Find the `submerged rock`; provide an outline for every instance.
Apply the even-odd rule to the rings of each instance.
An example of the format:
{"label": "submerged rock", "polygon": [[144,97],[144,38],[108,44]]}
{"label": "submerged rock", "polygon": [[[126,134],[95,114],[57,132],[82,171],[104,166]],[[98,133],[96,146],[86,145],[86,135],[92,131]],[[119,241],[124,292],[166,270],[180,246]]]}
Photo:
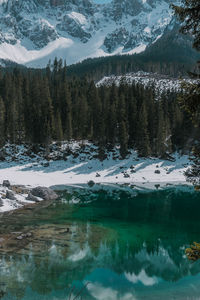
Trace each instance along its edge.
{"label": "submerged rock", "polygon": [[45,187],[37,187],[33,189],[32,188],[31,194],[34,196],[42,198],[44,200],[55,200],[59,197],[58,196],[52,189]]}
{"label": "submerged rock", "polygon": [[16,237],[17,240],[21,240],[25,238],[28,238],[32,236],[32,233],[28,232],[30,233],[24,233]]}
{"label": "submerged rock", "polygon": [[3,296],[7,293],[2,290],[0,290],[0,298],[5,297]]}

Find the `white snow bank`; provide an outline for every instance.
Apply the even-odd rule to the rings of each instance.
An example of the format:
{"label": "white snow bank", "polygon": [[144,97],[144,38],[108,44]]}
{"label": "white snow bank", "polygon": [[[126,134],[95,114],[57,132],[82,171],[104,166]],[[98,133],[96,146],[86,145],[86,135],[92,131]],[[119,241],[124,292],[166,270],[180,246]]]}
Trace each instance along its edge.
{"label": "white snow bank", "polygon": [[[63,184],[84,184],[91,180],[97,183],[115,183],[154,182],[186,182],[184,174],[189,165],[189,161],[187,156],[175,156],[176,160],[172,162],[154,158],[145,159],[137,157],[136,153],[133,152],[130,157],[124,160],[113,160],[111,156],[102,162],[97,159],[84,160],[83,156],[76,159],[71,157],[66,161],[53,161],[49,163],[49,167],[44,167],[38,163],[29,163],[13,165],[10,163],[0,163],[0,183],[5,179],[10,180],[12,184],[18,184],[29,185],[33,187],[40,185],[50,187],[48,186]],[[156,174],[155,171],[159,171]]]}
{"label": "white snow bank", "polygon": [[0,187],[0,213],[3,212],[10,211],[21,207],[25,205],[26,204],[30,204],[35,202],[26,200],[27,194],[15,194],[16,200],[11,200],[7,198],[6,197],[6,193],[8,189],[8,188],[1,186]]}
{"label": "white snow bank", "polygon": [[[7,179],[13,184],[29,186],[33,187],[38,186],[45,186],[47,187],[59,185],[75,185],[86,184],[91,180],[96,183],[107,184],[134,184],[146,187],[152,187],[156,188],[156,184],[163,186],[167,184],[186,184],[186,180],[184,173],[189,165],[189,161],[188,156],[181,156],[175,154],[172,161],[155,158],[138,158],[137,153],[133,150],[125,160],[118,159],[112,159],[120,150],[116,148],[115,153],[107,153],[107,158],[103,161],[94,158],[97,150],[93,144],[86,143],[84,151],[81,152],[81,143],[73,142],[70,144],[63,144],[60,150],[65,151],[65,148],[70,146],[74,153],[80,153],[77,157],[72,154],[69,155],[66,160],[51,160],[47,163],[42,157],[36,156],[34,160],[22,154],[25,149],[23,145],[18,151],[17,161],[13,162],[8,156],[5,162],[0,162],[0,183]],[[12,209],[22,206],[26,202],[25,198],[20,200],[15,208],[14,203],[7,199],[3,199],[3,207],[0,207],[0,212]],[[6,192],[2,186],[0,193],[0,199],[2,193]],[[9,146],[6,151],[12,157]],[[57,150],[50,155],[54,156]]]}

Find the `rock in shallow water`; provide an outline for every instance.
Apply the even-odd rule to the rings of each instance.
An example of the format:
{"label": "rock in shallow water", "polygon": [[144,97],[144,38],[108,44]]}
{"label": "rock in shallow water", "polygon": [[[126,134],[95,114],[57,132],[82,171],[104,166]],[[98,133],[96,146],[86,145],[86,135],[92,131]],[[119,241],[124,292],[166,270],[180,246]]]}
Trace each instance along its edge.
{"label": "rock in shallow water", "polygon": [[45,187],[37,187],[33,189],[32,188],[31,194],[34,196],[39,197],[45,200],[55,200],[59,197],[58,196],[52,189]]}

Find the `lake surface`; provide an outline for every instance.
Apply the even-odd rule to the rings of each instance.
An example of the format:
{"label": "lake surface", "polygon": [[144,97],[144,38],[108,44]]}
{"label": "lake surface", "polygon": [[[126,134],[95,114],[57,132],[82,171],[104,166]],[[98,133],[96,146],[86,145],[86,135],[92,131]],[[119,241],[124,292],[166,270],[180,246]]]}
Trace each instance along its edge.
{"label": "lake surface", "polygon": [[[72,293],[71,300],[82,290],[82,300],[117,300],[164,299],[200,299],[200,262],[190,262],[185,255],[185,249],[194,241],[200,242],[200,192],[194,192],[192,187],[171,187],[150,191],[124,187],[95,186],[91,188],[61,188],[59,200],[37,209],[20,211],[0,218],[0,236],[5,235],[9,241],[6,249],[0,247],[0,300],[7,300],[48,300],[67,300]],[[16,237],[22,233],[31,233],[31,236],[20,241]]]}

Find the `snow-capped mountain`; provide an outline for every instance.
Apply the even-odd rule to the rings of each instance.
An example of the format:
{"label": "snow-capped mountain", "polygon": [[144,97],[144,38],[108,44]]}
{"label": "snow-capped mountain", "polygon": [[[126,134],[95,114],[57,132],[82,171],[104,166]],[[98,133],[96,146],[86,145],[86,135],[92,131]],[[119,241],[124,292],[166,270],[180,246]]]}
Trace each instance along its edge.
{"label": "snow-capped mountain", "polygon": [[173,14],[171,9],[169,0],[112,0],[112,2],[107,4],[96,4],[91,0],[0,0],[0,58],[7,59],[30,66],[37,67],[42,67],[46,65],[49,59],[54,59],[55,56],[66,59],[67,64],[74,63],[89,57],[94,57],[118,54],[137,53],[145,50],[146,46],[154,42],[162,36],[166,28],[173,23]]}

